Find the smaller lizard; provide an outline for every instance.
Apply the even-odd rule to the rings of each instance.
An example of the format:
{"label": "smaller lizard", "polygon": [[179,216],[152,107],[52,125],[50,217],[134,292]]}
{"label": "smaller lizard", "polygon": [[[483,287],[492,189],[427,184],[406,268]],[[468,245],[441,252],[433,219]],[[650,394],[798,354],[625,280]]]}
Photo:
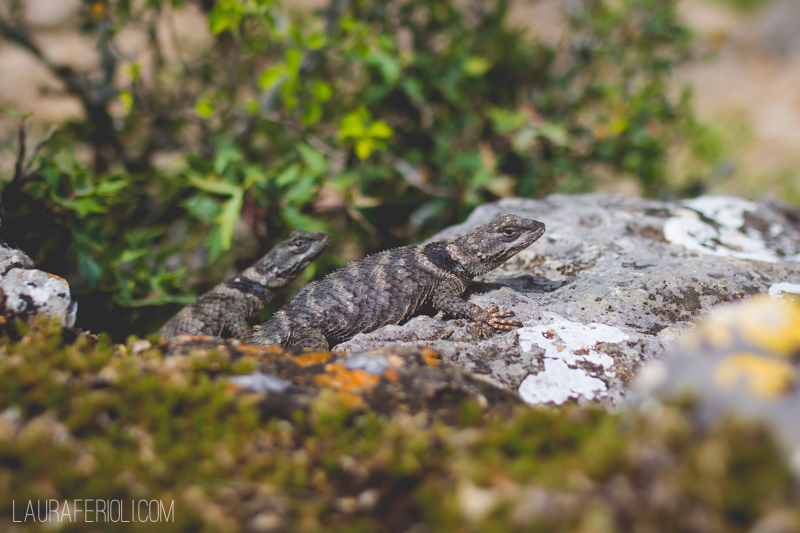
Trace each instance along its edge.
{"label": "smaller lizard", "polygon": [[423,309],[430,306],[452,316],[469,318],[476,322],[481,335],[484,324],[496,330],[510,330],[523,324],[519,320],[511,319],[513,311],[500,312],[496,306],[485,309],[460,297],[475,276],[484,274],[498,267],[540,238],[545,233],[545,225],[538,221],[507,214],[452,241],[412,245],[385,251],[351,263],[333,272],[323,279],[306,285],[291,302],[256,329],[248,342],[257,345],[293,346],[327,350],[331,346],[348,340],[359,333],[372,331],[385,325],[402,323]]}
{"label": "smaller lizard", "polygon": [[221,283],[184,308],[159,330],[158,334],[168,339],[184,334],[221,336],[225,330],[239,340],[246,341],[253,331],[246,318],[256,315],[274,298],[276,292],[290,282],[313,261],[320,256],[330,242],[330,236],[325,233],[313,233],[300,230],[293,232],[286,241],[281,242],[251,267]]}

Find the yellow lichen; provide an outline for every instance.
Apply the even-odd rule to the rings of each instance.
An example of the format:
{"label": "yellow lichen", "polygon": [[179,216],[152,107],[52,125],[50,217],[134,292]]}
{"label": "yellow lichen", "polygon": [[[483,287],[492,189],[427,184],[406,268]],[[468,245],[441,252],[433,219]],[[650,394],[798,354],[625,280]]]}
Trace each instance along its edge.
{"label": "yellow lichen", "polygon": [[748,392],[757,398],[766,399],[776,398],[794,387],[797,381],[797,374],[792,365],[782,360],[770,358],[754,353],[740,352],[726,358],[718,364],[714,372],[714,383],[719,387],[725,389],[731,389],[743,380],[746,385]]}
{"label": "yellow lichen", "polygon": [[736,324],[744,339],[756,347],[781,356],[790,356],[800,351],[800,306],[787,301],[774,302],[765,296],[751,299],[748,303],[740,307],[736,316]]}
{"label": "yellow lichen", "polygon": [[731,347],[734,342],[734,338],[732,328],[728,325],[715,322],[704,326],[700,332],[703,342],[710,347],[717,349],[726,349]]}

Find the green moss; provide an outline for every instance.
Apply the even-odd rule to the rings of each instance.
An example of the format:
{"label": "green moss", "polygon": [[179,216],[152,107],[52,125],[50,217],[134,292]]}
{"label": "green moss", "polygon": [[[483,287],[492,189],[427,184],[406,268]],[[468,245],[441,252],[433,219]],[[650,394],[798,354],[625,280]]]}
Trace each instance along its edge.
{"label": "green moss", "polygon": [[[747,531],[763,516],[781,511],[800,516],[793,500],[793,480],[768,431],[754,422],[729,420],[707,432],[697,430],[687,419],[687,406],[667,405],[655,415],[609,414],[598,409],[560,408],[520,408],[508,417],[486,416],[475,403],[462,405],[456,424],[446,424],[423,412],[380,415],[347,407],[330,391],[323,391],[311,405],[281,419],[258,395],[232,392],[218,376],[252,370],[253,362],[232,362],[214,351],[164,358],[160,349],[131,338],[125,346],[82,335],[69,344],[57,327],[44,323],[27,326],[0,339],[0,529],[11,526],[13,501],[17,515],[28,500],[81,499],[161,500],[167,507],[174,501],[174,521],[125,524],[125,531],[240,531],[259,524],[289,531],[401,531],[423,522],[436,531],[535,531],[702,530]],[[121,525],[101,522],[64,524],[62,531],[117,531]]]}

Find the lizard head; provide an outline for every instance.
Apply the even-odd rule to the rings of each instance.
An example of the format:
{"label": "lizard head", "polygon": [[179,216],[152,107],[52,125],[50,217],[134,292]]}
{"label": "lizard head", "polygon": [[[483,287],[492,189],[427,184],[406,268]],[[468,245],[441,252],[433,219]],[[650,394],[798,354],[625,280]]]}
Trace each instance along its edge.
{"label": "lizard head", "polygon": [[331,239],[327,233],[320,232],[312,233],[301,230],[296,230],[290,234],[289,238],[275,246],[271,251],[254,265],[257,270],[264,274],[271,271],[273,280],[268,286],[280,287],[295,277],[312,262],[318,258],[330,243]]}
{"label": "lizard head", "polygon": [[478,227],[473,231],[453,241],[454,246],[448,246],[449,250],[457,255],[459,260],[469,273],[473,275],[481,275],[498,267],[512,257],[538,240],[545,233],[545,225],[541,222],[509,214],[505,214],[489,224]]}

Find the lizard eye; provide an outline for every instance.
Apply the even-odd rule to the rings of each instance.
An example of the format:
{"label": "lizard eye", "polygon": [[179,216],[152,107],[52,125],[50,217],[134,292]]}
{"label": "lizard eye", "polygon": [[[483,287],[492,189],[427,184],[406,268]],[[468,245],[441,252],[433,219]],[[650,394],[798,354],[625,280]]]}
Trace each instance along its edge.
{"label": "lizard eye", "polygon": [[508,237],[513,237],[517,235],[518,233],[517,229],[509,227],[508,227],[503,230],[504,235]]}
{"label": "lizard eye", "polygon": [[296,252],[301,252],[305,250],[309,244],[305,241],[301,240],[297,239],[299,240],[295,240],[292,244]]}

